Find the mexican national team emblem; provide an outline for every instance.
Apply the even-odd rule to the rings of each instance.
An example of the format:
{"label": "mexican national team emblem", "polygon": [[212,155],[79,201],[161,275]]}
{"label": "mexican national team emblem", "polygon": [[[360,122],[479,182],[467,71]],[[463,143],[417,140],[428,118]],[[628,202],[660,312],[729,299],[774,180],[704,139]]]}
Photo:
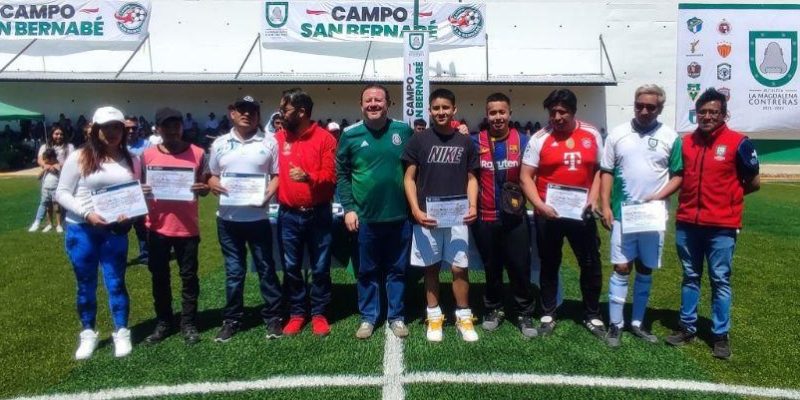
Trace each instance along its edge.
{"label": "mexican national team emblem", "polygon": [[693,84],[689,83],[691,84],[687,84],[687,91],[692,101],[694,101],[698,95],[700,91],[701,85],[699,84]]}
{"label": "mexican national team emblem", "polygon": [[148,11],[144,6],[138,3],[126,3],[116,11],[114,15],[118,27],[121,32],[132,35],[139,34],[142,30],[148,16]]}
{"label": "mexican national team emblem", "polygon": [[749,65],[752,76],[761,84],[768,87],[778,87],[786,85],[793,79],[797,70],[798,58],[798,36],[797,31],[750,31],[749,36]]}
{"label": "mexican national team emblem", "polygon": [[286,23],[288,19],[288,2],[284,1],[285,2],[266,2],[266,14],[265,18],[269,26],[273,28],[278,28],[283,27]]}
{"label": "mexican national team emblem", "polygon": [[697,123],[697,119],[696,110],[690,110],[689,113],[689,118],[688,116],[689,121],[691,124],[695,124]]}
{"label": "mexican national team emblem", "polygon": [[729,34],[731,31],[731,26],[729,22],[727,20],[723,19],[718,25],[718,29],[717,27],[719,33],[725,35]]}
{"label": "mexican national team emblem", "polygon": [[725,159],[725,155],[727,150],[727,146],[725,145],[718,145],[715,150],[715,160],[720,161],[724,161]]}
{"label": "mexican national team emblem", "polygon": [[399,134],[395,133],[394,133],[392,137],[392,143],[397,146],[398,144],[399,146],[402,142],[402,141]]}
{"label": "mexican national team emblem", "polygon": [[702,69],[701,65],[699,63],[695,62],[691,62],[687,67],[687,75],[691,78],[696,78],[700,77]]}
{"label": "mexican national team emblem", "polygon": [[726,87],[722,87],[715,90],[718,92],[726,96],[726,101],[730,101],[730,89]]}
{"label": "mexican national team emblem", "polygon": [[692,17],[691,19],[687,20],[687,27],[689,31],[693,33],[697,33],[701,31],[703,22],[702,20],[696,17]]}
{"label": "mexican national team emblem", "polygon": [[412,50],[421,50],[425,42],[425,33],[409,33],[408,35],[409,45]]}
{"label": "mexican national team emblem", "polygon": [[726,42],[720,42],[717,44],[717,48],[718,54],[723,58],[727,58],[730,54],[732,49],[731,44],[732,43]]}
{"label": "mexican national team emblem", "polygon": [[648,139],[648,147],[650,151],[655,151],[657,147],[658,143],[658,139],[651,137],[649,138]]}
{"label": "mexican national team emblem", "polygon": [[479,9],[469,6],[460,6],[448,17],[448,21],[452,29],[452,33],[464,39],[473,38],[482,32],[484,23],[484,20],[482,14]]}
{"label": "mexican national team emblem", "polygon": [[721,81],[726,81],[731,79],[732,74],[731,65],[727,63],[722,63],[717,66],[717,79]]}

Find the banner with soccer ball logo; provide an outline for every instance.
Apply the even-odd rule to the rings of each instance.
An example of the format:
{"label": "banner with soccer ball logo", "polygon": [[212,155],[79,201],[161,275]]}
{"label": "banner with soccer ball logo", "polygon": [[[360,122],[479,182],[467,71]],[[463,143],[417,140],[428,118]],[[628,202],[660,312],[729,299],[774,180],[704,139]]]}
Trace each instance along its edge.
{"label": "banner with soccer ball logo", "polygon": [[753,135],[797,138],[800,134],[800,77],[797,73],[798,63],[798,35],[800,16],[800,4],[693,4],[679,4],[678,31],[676,118],[676,130],[683,132],[695,130],[697,122],[694,104],[698,96],[712,86],[728,98],[729,127]]}

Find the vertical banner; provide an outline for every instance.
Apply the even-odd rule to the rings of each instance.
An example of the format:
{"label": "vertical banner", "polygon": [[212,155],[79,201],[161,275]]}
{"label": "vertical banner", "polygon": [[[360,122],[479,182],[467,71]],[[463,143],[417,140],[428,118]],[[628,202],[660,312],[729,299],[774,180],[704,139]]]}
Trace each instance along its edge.
{"label": "vertical banner", "polygon": [[800,130],[800,78],[797,74],[798,60],[798,22],[800,18],[800,4],[693,4],[679,4],[677,62],[676,128],[680,133],[696,129],[697,119],[693,104],[702,92],[712,87],[728,97],[729,127],[756,137],[760,134],[769,134],[773,137],[797,137]]}
{"label": "vertical banner", "polygon": [[405,34],[403,53],[403,120],[413,127],[413,121],[420,118],[429,123],[428,102],[430,80],[428,71],[429,57],[428,35],[423,31],[412,31]]}

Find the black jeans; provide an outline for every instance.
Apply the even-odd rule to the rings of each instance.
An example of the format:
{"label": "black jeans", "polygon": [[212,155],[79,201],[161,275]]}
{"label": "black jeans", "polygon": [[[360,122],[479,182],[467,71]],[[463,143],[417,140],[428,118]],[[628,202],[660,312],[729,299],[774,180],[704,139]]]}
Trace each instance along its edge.
{"label": "black jeans", "polygon": [[557,302],[559,271],[562,260],[562,251],[563,241],[566,236],[580,267],[580,283],[585,319],[601,319],[599,300],[602,284],[602,275],[599,251],[600,240],[597,233],[597,226],[594,219],[580,221],[560,218],[551,220],[537,214],[536,218],[537,240],[538,249],[541,262],[541,272],[540,279],[543,315],[555,317]]}
{"label": "black jeans", "polygon": [[486,281],[484,297],[484,304],[487,312],[503,307],[504,300],[503,277],[503,267],[505,266],[509,279],[509,283],[514,300],[515,312],[520,316],[531,317],[534,313],[535,302],[530,282],[530,239],[529,224],[527,216],[520,217],[514,216],[502,216],[499,221],[491,222],[477,221],[472,227],[473,236],[484,266]]}
{"label": "black jeans", "polygon": [[181,296],[182,300],[181,321],[181,326],[195,325],[198,306],[198,298],[200,289],[198,275],[198,249],[200,240],[199,236],[191,237],[168,237],[150,230],[148,238],[149,256],[148,267],[151,273],[154,304],[157,319],[161,322],[171,324],[173,316],[172,303],[172,293],[170,279],[170,254],[173,248],[175,252],[182,286]]}

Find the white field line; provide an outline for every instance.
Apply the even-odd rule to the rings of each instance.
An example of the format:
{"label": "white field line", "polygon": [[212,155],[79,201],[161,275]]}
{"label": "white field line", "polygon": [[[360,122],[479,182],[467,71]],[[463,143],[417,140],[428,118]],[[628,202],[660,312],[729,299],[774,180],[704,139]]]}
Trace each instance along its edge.
{"label": "white field line", "polygon": [[403,383],[457,383],[515,385],[570,386],[587,387],[601,387],[625,389],[678,391],[728,394],[774,398],[800,399],[800,390],[730,385],[696,381],[682,380],[657,379],[617,378],[611,377],[528,374],[472,373],[463,374],[434,372],[423,372],[421,373],[411,373],[404,376]]}
{"label": "white field line", "polygon": [[406,397],[403,385],[404,360],[403,353],[403,342],[392,333],[387,324],[385,331],[385,346],[383,364],[383,377],[382,400],[402,400]]}

